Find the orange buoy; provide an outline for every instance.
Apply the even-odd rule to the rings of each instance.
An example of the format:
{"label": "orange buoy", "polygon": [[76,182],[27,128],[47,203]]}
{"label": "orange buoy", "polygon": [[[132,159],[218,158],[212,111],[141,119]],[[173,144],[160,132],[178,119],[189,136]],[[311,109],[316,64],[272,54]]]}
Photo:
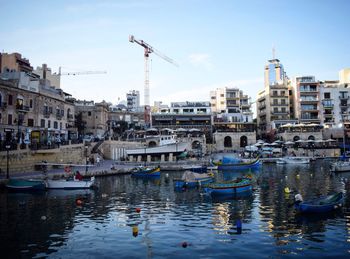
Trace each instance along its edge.
{"label": "orange buoy", "polygon": [[76,204],[80,206],[81,205],[83,205],[83,201],[81,199],[77,199],[76,202]]}
{"label": "orange buoy", "polygon": [[142,212],[141,211],[141,208],[137,208],[134,210],[138,213]]}

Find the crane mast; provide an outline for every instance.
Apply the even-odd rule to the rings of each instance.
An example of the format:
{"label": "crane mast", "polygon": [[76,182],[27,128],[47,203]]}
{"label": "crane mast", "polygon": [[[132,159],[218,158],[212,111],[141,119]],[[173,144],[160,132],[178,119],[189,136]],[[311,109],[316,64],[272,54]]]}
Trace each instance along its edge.
{"label": "crane mast", "polygon": [[144,48],[144,70],[145,74],[144,85],[144,104],[145,106],[144,115],[146,126],[150,126],[150,98],[149,77],[149,56],[152,52],[153,53],[170,63],[176,66],[178,66],[178,64],[173,60],[160,52],[142,40],[137,40],[133,35],[129,35],[129,42],[134,43],[136,43]]}

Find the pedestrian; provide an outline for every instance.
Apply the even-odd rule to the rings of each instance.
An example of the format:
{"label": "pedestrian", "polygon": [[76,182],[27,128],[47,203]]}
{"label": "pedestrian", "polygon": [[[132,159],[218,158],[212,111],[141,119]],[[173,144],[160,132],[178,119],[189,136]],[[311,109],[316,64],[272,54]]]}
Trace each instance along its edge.
{"label": "pedestrian", "polygon": [[100,157],[98,155],[96,158],[96,162],[97,166],[100,166]]}

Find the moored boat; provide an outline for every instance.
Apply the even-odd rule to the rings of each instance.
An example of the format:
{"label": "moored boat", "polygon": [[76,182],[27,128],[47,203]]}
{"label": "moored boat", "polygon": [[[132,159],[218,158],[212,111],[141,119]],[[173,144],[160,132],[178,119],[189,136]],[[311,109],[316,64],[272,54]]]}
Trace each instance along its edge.
{"label": "moored boat", "polygon": [[276,162],[278,164],[309,164],[310,162],[310,158],[306,157],[280,157],[282,158],[278,158]]}
{"label": "moored boat", "polygon": [[90,179],[86,180],[79,180],[71,178],[71,179],[54,180],[50,179],[46,180],[48,190],[49,189],[88,189],[93,187],[95,182],[95,177],[91,177]]}
{"label": "moored boat", "polygon": [[213,175],[214,174],[201,173],[197,173],[190,171],[185,171],[181,178],[182,179],[174,179],[175,183],[175,188],[179,188],[190,187],[188,188],[194,187],[201,186],[201,185],[210,183],[214,180]]}
{"label": "moored boat", "polygon": [[333,211],[343,207],[344,197],[342,192],[338,193],[334,194],[315,199],[307,201],[300,201],[295,203],[295,207],[299,212],[308,213],[325,213]]}
{"label": "moored boat", "polygon": [[256,168],[260,166],[262,164],[258,156],[256,159],[242,159],[227,157],[223,157],[223,159],[219,161],[215,162],[212,162],[216,165],[217,165],[219,170],[226,170],[241,169]]}
{"label": "moored boat", "polygon": [[250,178],[238,178],[236,179],[231,181],[212,183],[208,184],[204,189],[205,192],[210,194],[213,195],[233,195],[246,192],[252,191],[252,183]]}
{"label": "moored boat", "polygon": [[13,191],[38,191],[45,190],[46,186],[45,182],[43,180],[27,179],[10,179],[6,185],[6,188]]}
{"label": "moored boat", "polygon": [[142,177],[159,177],[160,175],[160,168],[158,167],[150,167],[141,166],[134,168],[131,174],[133,175],[131,176]]}
{"label": "moored boat", "polygon": [[343,161],[339,160],[341,161],[337,161],[331,164],[331,171],[334,172],[349,172],[350,170],[350,161],[346,160],[348,161]]}

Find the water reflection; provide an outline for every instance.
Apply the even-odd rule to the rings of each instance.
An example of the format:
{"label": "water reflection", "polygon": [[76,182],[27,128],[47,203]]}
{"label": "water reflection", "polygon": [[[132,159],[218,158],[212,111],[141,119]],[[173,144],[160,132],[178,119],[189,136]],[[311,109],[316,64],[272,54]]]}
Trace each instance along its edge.
{"label": "water reflection", "polygon": [[[213,198],[203,194],[200,189],[191,189],[179,192],[174,190],[174,179],[181,177],[183,172],[164,172],[159,179],[144,179],[134,178],[128,175],[98,178],[99,189],[84,191],[50,191],[40,194],[0,192],[0,225],[1,247],[8,252],[8,257],[43,257],[47,256],[62,257],[77,257],[81,256],[125,258],[136,257],[179,257],[192,256],[221,257],[231,255],[234,249],[236,257],[252,256],[257,257],[278,257],[282,254],[290,254],[294,256],[317,256],[340,257],[348,255],[350,240],[350,196],[350,173],[329,175],[329,163],[325,161],[318,161],[314,164],[293,166],[265,165],[260,170],[227,171],[215,173],[216,181],[228,180],[248,174],[253,176],[254,191],[244,196]],[[345,195],[345,206],[342,211],[320,216],[300,215],[295,212],[293,205],[294,195],[299,191],[305,198],[311,198],[342,190]],[[77,199],[84,201],[81,205],[76,204]],[[287,186],[292,193],[284,192]],[[183,243],[189,244],[184,250]]]}

